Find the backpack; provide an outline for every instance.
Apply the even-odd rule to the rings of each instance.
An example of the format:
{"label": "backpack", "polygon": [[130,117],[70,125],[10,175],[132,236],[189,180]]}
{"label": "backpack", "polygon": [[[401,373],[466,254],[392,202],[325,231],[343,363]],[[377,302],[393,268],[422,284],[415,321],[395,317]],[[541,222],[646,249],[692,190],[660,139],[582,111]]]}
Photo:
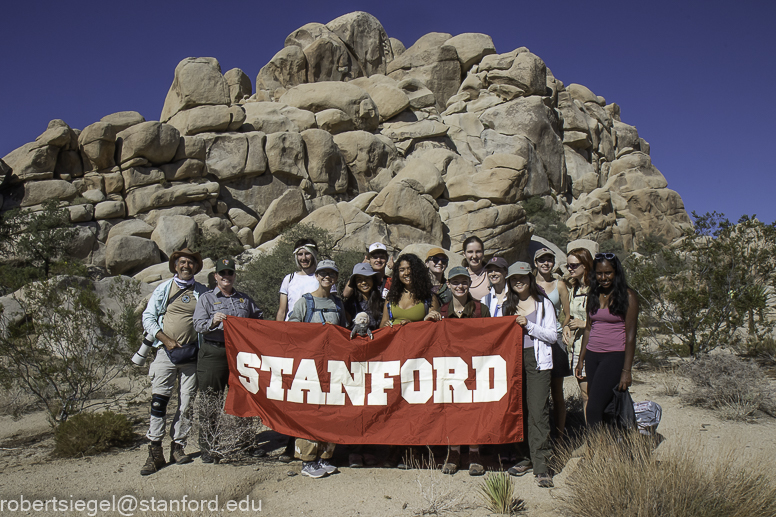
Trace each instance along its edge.
{"label": "backpack", "polygon": [[[431,300],[429,299],[423,301],[426,316],[427,315],[428,315],[431,304]],[[389,319],[393,321],[394,318],[392,313],[391,302],[387,302],[387,306],[389,314]]]}
{"label": "backpack", "polygon": [[662,409],[660,405],[652,401],[645,401],[633,404],[639,431],[641,434],[648,435],[653,435],[662,418]]}
{"label": "backpack", "polygon": [[337,308],[336,309],[326,308],[316,308],[312,294],[306,293],[302,295],[306,303],[306,312],[304,322],[311,322],[315,312],[320,312],[324,325],[326,321],[322,313],[331,312],[338,312],[339,325],[345,327],[346,325],[345,310],[341,299],[337,296],[332,296],[331,298],[334,302]]}

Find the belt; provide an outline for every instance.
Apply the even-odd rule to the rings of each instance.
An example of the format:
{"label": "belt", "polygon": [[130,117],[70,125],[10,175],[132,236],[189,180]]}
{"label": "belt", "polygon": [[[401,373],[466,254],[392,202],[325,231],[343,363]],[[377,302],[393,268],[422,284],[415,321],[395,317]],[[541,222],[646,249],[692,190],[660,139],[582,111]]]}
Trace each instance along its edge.
{"label": "belt", "polygon": [[223,342],[210,340],[205,338],[204,341],[208,344],[212,346],[223,348],[225,347],[225,343]]}

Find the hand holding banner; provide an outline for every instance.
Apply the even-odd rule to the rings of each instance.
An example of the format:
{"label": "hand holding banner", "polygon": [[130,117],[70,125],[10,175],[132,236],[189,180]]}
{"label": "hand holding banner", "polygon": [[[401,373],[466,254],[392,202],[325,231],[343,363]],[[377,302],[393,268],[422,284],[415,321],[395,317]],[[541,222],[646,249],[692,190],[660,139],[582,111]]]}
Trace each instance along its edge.
{"label": "hand holding banner", "polygon": [[283,434],[320,441],[348,444],[449,445],[511,443],[523,440],[522,375],[522,328],[510,317],[444,320],[437,322],[420,322],[374,331],[374,341],[362,336],[350,341],[349,330],[332,325],[267,321],[230,317],[225,322],[226,348],[230,371],[226,412],[238,416],[259,416],[267,426]]}

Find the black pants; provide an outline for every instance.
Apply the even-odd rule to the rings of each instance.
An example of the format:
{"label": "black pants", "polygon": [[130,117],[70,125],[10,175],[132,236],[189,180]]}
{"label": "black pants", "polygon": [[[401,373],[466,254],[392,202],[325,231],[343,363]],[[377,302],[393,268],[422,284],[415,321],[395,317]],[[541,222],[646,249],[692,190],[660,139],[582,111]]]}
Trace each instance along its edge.
{"label": "black pants", "polygon": [[613,389],[619,384],[624,363],[625,352],[592,352],[588,350],[585,356],[585,366],[588,384],[587,424],[591,427],[599,426],[603,423],[604,411],[613,398]]}

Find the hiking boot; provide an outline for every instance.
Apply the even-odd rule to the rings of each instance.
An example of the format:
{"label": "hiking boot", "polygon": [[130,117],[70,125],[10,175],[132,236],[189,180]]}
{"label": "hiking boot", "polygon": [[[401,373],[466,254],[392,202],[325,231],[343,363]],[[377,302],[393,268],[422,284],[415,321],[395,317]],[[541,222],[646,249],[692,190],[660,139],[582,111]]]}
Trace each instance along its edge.
{"label": "hiking boot", "polygon": [[460,451],[449,449],[447,458],[444,465],[443,464],[442,473],[452,475],[456,473],[458,469],[460,462]]}
{"label": "hiking boot", "polygon": [[277,457],[279,461],[285,463],[289,463],[294,460],[295,450],[295,438],[289,437],[286,447],[283,453]]}
{"label": "hiking boot", "polygon": [[469,451],[469,476],[479,476],[484,475],[485,469],[480,458],[479,451]]}
{"label": "hiking boot", "polygon": [[327,473],[324,469],[319,466],[318,461],[314,461],[304,462],[302,467],[301,474],[315,479],[320,478],[326,475]]}
{"label": "hiking boot", "polygon": [[553,488],[554,484],[552,478],[552,476],[548,473],[544,473],[542,474],[537,474],[535,478],[537,482],[539,487],[544,488]]}
{"label": "hiking boot", "polygon": [[326,459],[320,458],[318,461],[318,468],[320,468],[324,470],[327,474],[332,474],[336,472],[338,472],[338,468],[327,461]]}
{"label": "hiking boot", "polygon": [[523,460],[518,463],[514,466],[509,468],[507,472],[513,476],[522,476],[529,472],[533,469],[531,460]]}
{"label": "hiking boot", "polygon": [[192,458],[184,452],[184,446],[173,441],[171,444],[170,459],[170,463],[183,464],[192,463]]}
{"label": "hiking boot", "polygon": [[398,464],[403,451],[403,448],[396,446],[389,446],[389,453],[383,464],[383,468],[396,468]]}
{"label": "hiking boot", "polygon": [[203,450],[200,456],[202,463],[211,464],[219,464],[220,460],[219,456],[206,450]]}
{"label": "hiking boot", "polygon": [[348,463],[350,468],[360,468],[364,466],[364,459],[362,455],[357,453],[350,453],[349,456]]}
{"label": "hiking boot", "polygon": [[140,472],[142,476],[146,476],[155,473],[166,465],[166,462],[161,444],[162,443],[149,443],[149,455]]}

